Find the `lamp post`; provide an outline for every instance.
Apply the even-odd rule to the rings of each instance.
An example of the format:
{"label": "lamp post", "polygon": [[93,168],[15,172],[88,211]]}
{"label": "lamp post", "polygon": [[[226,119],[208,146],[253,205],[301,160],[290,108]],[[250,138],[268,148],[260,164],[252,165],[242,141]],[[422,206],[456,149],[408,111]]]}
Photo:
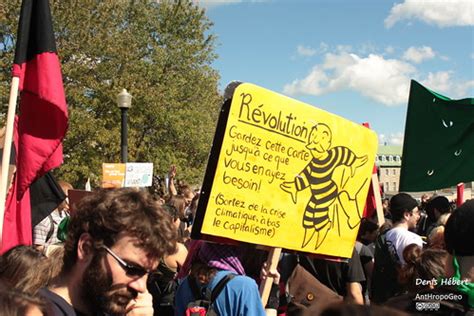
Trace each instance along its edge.
{"label": "lamp post", "polygon": [[121,111],[121,162],[126,164],[128,153],[128,139],[127,118],[127,112],[131,105],[132,95],[129,94],[125,88],[117,96],[117,104]]}

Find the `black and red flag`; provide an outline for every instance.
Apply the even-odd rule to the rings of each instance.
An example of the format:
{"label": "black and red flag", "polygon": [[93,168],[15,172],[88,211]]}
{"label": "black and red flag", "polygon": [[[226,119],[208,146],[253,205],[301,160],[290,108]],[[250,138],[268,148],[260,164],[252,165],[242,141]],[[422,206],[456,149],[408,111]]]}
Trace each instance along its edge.
{"label": "black and red flag", "polygon": [[67,130],[68,116],[59,59],[57,54],[49,4],[49,0],[23,0],[22,5],[18,30],[15,56],[13,68],[13,76],[19,78],[20,101],[19,112],[15,126],[16,174],[7,198],[4,218],[2,252],[18,244],[31,244],[32,240],[31,215],[29,191],[29,187],[33,181],[52,169],[60,166],[63,160],[62,147],[62,142]]}

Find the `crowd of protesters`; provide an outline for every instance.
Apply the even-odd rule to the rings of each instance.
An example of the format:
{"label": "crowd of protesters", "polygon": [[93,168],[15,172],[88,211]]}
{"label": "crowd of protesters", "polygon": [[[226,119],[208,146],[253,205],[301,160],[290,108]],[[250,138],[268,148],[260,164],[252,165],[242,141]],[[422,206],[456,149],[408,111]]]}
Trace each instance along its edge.
{"label": "crowd of protesters", "polygon": [[[153,196],[145,190],[131,189],[105,189],[95,191],[81,200],[70,215],[67,198],[47,217],[34,228],[34,246],[15,246],[0,257],[0,315],[290,315],[474,315],[474,200],[469,200],[456,209],[445,196],[434,196],[419,203],[409,194],[401,193],[383,201],[385,224],[380,226],[376,218],[362,218],[351,259],[336,262],[301,254],[282,254],[277,270],[266,267],[267,251],[242,243],[231,245],[190,239],[190,234],[198,203],[199,191],[176,181],[176,169],[172,167],[169,173],[168,194],[164,197]],[[268,278],[273,280],[267,305],[263,306],[258,285]],[[59,182],[66,197],[72,186],[64,182]]]}

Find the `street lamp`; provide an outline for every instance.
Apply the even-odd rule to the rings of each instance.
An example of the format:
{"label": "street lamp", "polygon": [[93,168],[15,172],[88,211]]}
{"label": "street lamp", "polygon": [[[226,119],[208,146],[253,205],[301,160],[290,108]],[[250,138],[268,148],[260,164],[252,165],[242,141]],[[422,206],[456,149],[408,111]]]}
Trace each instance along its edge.
{"label": "street lamp", "polygon": [[127,112],[131,105],[132,95],[128,93],[126,89],[123,89],[117,96],[117,104],[121,111],[121,162],[126,164],[128,153],[128,140],[127,119]]}

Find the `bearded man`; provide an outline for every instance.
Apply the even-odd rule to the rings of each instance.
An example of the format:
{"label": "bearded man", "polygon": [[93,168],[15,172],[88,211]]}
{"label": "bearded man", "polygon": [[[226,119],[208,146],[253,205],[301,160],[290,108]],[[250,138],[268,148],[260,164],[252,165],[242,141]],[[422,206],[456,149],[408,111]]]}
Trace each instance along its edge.
{"label": "bearded man", "polygon": [[148,274],[157,268],[160,258],[175,252],[177,235],[170,216],[166,214],[148,193],[132,189],[119,189],[115,190],[103,190],[95,192],[78,203],[75,213],[71,216],[65,248],[62,273],[48,289],[43,289],[39,292],[49,303],[53,315],[153,315],[152,298],[147,289]]}

